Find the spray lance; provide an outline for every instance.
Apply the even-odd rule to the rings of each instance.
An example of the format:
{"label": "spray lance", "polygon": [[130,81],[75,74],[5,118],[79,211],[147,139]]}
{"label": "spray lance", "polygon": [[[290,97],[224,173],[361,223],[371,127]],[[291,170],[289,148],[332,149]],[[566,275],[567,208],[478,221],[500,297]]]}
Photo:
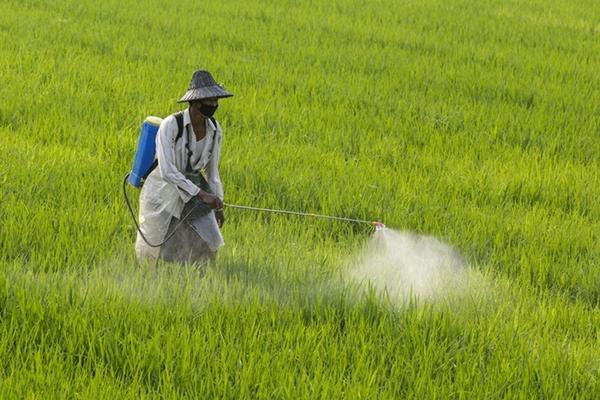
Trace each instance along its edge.
{"label": "spray lance", "polygon": [[[162,242],[154,244],[149,242],[144,235],[138,223],[126,190],[127,184],[128,183],[137,188],[141,188],[144,180],[157,165],[155,154],[156,146],[155,142],[157,133],[162,119],[158,117],[150,116],[142,123],[141,130],[132,170],[123,178],[123,192],[124,198],[136,227],[142,238],[150,247],[159,247],[170,239],[175,233],[181,224],[185,222],[195,210],[193,207],[187,214],[182,217],[180,221],[173,230]],[[310,213],[276,209],[253,207],[249,206],[224,203],[225,207],[244,210],[293,215],[304,217],[310,217],[348,222],[362,224],[368,224],[374,227],[377,232],[384,229],[385,225],[381,222]]]}
{"label": "spray lance", "polygon": [[265,208],[251,207],[249,206],[237,205],[225,203],[226,207],[239,209],[246,210],[266,212],[272,213],[276,213],[300,216],[305,217],[312,217],[324,219],[343,221],[354,223],[364,224],[368,224],[374,227],[376,231],[382,230],[386,227],[382,222],[376,221],[371,221],[344,217],[332,216],[310,213],[300,212],[285,210]]}

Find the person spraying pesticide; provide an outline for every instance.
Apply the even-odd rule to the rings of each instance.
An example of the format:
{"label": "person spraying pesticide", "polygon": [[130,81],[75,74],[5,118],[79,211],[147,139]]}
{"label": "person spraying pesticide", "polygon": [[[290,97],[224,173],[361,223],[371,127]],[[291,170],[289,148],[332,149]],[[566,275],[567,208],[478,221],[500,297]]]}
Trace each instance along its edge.
{"label": "person spraying pesticide", "polygon": [[[209,71],[199,70],[194,73],[187,92],[177,102],[188,102],[188,109],[169,116],[163,120],[157,117],[149,117],[144,121],[132,170],[123,179],[123,194],[133,220],[137,227],[136,254],[139,261],[149,260],[204,264],[208,261],[215,261],[217,252],[224,242],[220,229],[224,223],[224,206],[235,209],[324,219],[371,225],[378,231],[386,228],[382,222],[295,211],[230,204],[223,201],[223,189],[218,172],[222,134],[221,127],[213,117],[220,99],[234,96],[215,82]],[[139,219],[139,225],[126,191],[127,183],[141,189]]]}
{"label": "person spraying pesticide", "polygon": [[[220,125],[213,117],[220,99],[234,96],[214,81],[209,71],[197,70],[193,75],[187,92],[179,99],[178,103],[188,102],[188,108],[165,118],[159,124],[155,142],[156,159],[148,171],[140,171],[145,175],[140,195],[139,227],[135,247],[138,260],[162,260],[183,263],[203,263],[214,261],[218,250],[224,243],[220,229],[225,221],[223,209],[223,189],[218,169],[221,150],[222,132]],[[135,167],[128,179],[135,186],[141,186],[141,179],[134,174]],[[149,118],[150,124],[158,122]]]}

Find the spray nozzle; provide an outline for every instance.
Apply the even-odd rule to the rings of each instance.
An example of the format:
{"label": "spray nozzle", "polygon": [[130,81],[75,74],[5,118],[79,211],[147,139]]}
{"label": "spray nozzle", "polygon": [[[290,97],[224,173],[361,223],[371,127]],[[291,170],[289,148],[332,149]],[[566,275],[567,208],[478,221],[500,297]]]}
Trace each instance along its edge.
{"label": "spray nozzle", "polygon": [[373,221],[371,224],[373,225],[376,231],[379,231],[385,228],[385,225],[381,222],[377,221]]}

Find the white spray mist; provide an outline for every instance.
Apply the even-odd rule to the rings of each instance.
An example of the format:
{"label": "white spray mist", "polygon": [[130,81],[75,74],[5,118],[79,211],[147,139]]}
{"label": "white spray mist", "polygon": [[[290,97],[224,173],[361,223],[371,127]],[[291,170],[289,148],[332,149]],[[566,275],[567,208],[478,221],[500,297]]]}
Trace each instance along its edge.
{"label": "white spray mist", "polygon": [[433,237],[401,232],[386,228],[377,230],[365,249],[361,252],[358,259],[351,267],[349,271],[349,279],[360,284],[372,286],[380,294],[385,294],[393,301],[403,302],[410,299],[425,300],[434,300],[448,294],[455,293],[466,287],[466,273],[463,259],[454,249]]}

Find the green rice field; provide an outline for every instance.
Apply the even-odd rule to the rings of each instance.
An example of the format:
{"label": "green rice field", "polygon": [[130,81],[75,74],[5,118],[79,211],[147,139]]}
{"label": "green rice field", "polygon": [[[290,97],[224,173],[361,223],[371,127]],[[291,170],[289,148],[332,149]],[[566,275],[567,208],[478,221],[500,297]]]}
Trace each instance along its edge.
{"label": "green rice field", "polygon": [[[0,3],[0,287],[0,399],[249,398],[290,399],[599,399],[600,395],[600,6],[597,0],[456,0],[170,1],[6,0]],[[193,268],[169,264],[138,265],[134,251],[136,230],[123,200],[120,181],[131,168],[141,123],[148,115],[166,116],[186,106],[178,103],[195,69],[207,69],[236,96],[222,101],[216,115],[224,131],[220,171],[227,203],[383,221],[397,233],[435,239],[453,249],[464,262],[458,273],[468,277],[455,292],[426,298],[412,292],[401,302],[368,282],[359,283],[347,278],[374,234],[371,226],[226,208],[225,243],[215,264],[203,275]],[[140,192],[129,186],[128,194],[136,201]],[[412,249],[412,257],[427,258],[421,250]]]}

